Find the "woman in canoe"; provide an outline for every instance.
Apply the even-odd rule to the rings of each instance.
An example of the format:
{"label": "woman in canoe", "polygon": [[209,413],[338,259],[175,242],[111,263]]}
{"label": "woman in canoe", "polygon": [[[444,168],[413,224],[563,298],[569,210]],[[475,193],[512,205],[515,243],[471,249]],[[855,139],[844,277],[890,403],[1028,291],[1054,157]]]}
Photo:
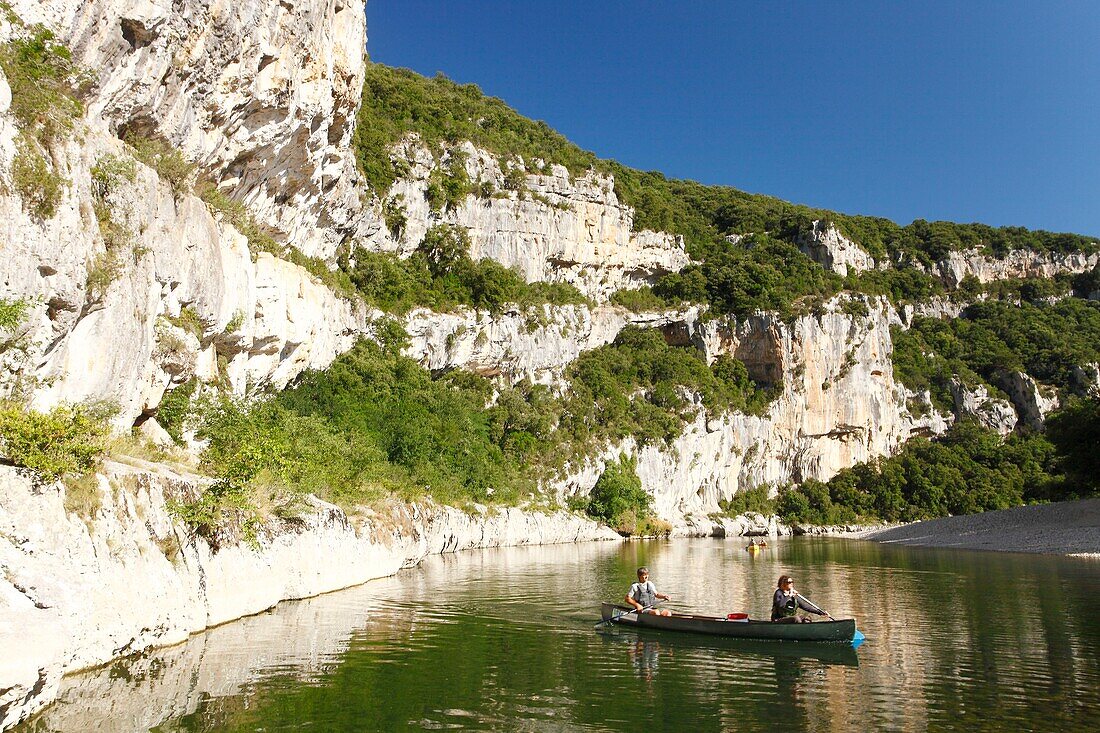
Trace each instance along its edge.
{"label": "woman in canoe", "polygon": [[804,600],[793,587],[793,578],[787,575],[782,575],[778,578],[777,589],[774,594],[771,618],[772,622],[787,623],[812,622],[810,618],[798,615],[799,608],[817,615],[826,615],[822,610],[813,606]]}

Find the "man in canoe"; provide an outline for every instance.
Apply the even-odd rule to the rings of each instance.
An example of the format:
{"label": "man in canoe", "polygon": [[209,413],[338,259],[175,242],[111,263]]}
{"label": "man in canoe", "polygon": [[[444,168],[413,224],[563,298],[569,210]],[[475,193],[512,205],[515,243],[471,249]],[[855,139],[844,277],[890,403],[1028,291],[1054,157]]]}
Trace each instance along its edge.
{"label": "man in canoe", "polygon": [[650,581],[648,568],[643,566],[637,569],[638,582],[634,583],[625,597],[626,602],[632,606],[638,611],[665,616],[672,616],[670,610],[652,608],[658,600],[669,600],[669,596],[657,592],[654,584]]}
{"label": "man in canoe", "polygon": [[793,578],[787,575],[781,575],[778,580],[777,589],[773,596],[773,603],[771,615],[771,622],[788,623],[811,622],[810,618],[798,615],[799,608],[818,615],[826,615],[823,611],[806,602],[793,587]]}

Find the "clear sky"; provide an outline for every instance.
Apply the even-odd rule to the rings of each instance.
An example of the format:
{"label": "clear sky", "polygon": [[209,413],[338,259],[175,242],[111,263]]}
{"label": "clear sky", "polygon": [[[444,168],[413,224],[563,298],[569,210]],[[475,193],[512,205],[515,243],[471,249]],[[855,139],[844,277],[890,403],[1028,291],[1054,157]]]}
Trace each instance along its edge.
{"label": "clear sky", "polygon": [[1100,235],[1100,2],[1047,0],[875,2],[712,1],[620,2],[589,0],[367,0],[368,48],[372,60],[476,84],[531,118],[543,119],[578,145],[637,168],[774,195],[795,202],[846,212],[885,216],[904,224],[916,218],[970,221]]}

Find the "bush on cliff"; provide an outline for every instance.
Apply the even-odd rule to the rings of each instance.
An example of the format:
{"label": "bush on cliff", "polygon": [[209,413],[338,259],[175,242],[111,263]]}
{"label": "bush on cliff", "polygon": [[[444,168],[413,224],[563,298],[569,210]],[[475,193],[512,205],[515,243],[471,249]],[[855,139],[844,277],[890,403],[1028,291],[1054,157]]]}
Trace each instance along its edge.
{"label": "bush on cliff", "polygon": [[591,490],[584,508],[588,515],[607,524],[624,535],[668,534],[669,528],[665,523],[655,519],[651,514],[652,497],[644,491],[636,471],[636,459],[622,453],[617,461],[608,462]]}
{"label": "bush on cliff", "polygon": [[29,468],[45,479],[52,481],[67,475],[82,475],[92,470],[106,450],[110,430],[107,422],[114,408],[104,404],[61,405],[47,413],[41,413],[14,402],[2,402],[0,406],[0,450],[13,465]]}
{"label": "bush on cliff", "polygon": [[584,304],[590,302],[574,286],[563,283],[527,283],[519,273],[491,259],[473,260],[468,253],[470,242],[465,229],[440,223],[429,229],[415,252],[405,260],[393,254],[356,250],[354,257],[341,257],[340,265],[365,301],[387,312],[401,315],[416,307],[426,307],[438,312],[446,312],[464,306],[500,313],[508,304],[525,309],[545,303],[557,305]]}

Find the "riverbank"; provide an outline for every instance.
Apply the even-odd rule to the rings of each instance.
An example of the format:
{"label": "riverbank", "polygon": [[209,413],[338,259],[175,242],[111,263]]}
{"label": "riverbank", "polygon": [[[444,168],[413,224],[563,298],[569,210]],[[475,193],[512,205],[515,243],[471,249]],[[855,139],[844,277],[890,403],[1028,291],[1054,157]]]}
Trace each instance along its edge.
{"label": "riverbank", "polygon": [[861,533],[862,538],[882,543],[945,548],[1100,557],[1100,499],[1087,499],[1078,501],[1021,507],[972,515],[949,517]]}
{"label": "riverbank", "polygon": [[169,509],[171,502],[189,499],[198,493],[201,477],[179,474],[154,464],[131,466],[108,461],[97,477],[98,504],[86,520],[66,510],[63,484],[39,484],[25,471],[0,465],[0,673],[0,731],[24,720],[54,700],[63,675],[156,647],[175,644],[204,629],[264,611],[285,600],[306,598],[390,575],[431,555],[476,548],[620,539],[612,530],[567,512],[524,511],[513,507],[474,507],[467,511],[427,503],[394,506],[389,511],[349,515],[337,507],[312,498],[300,517],[268,522],[253,545],[240,543],[217,548],[180,525]]}

